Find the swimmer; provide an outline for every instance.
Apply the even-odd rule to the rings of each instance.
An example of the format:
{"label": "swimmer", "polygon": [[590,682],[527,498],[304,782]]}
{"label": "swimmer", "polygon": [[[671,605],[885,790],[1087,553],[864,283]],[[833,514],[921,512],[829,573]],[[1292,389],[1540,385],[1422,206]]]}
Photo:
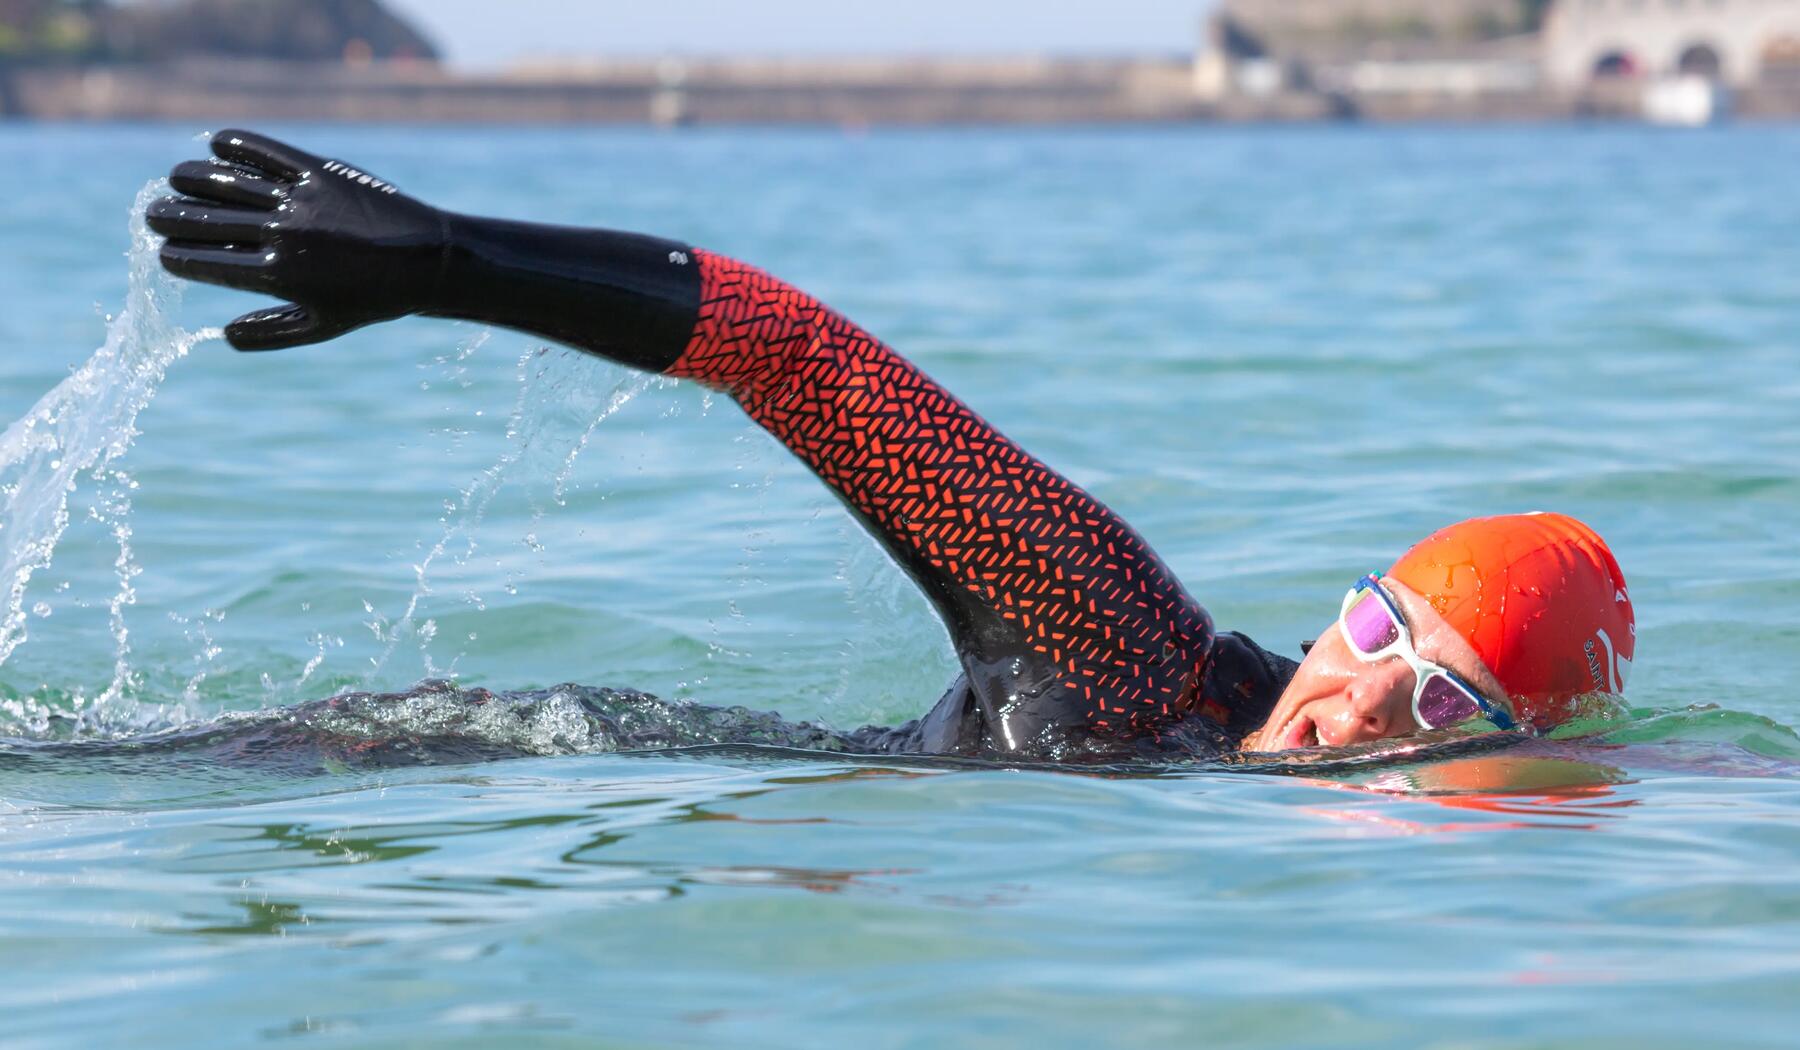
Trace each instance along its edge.
{"label": "swimmer", "polygon": [[1557,513],[1514,514],[1457,522],[1425,538],[1386,570],[1351,580],[1333,619],[1297,663],[1215,624],[1141,537],[1113,511],[1013,443],[912,363],[811,296],[752,266],[686,243],[632,233],[541,225],[451,213],[420,202],[369,171],[249,132],[223,131],[212,138],[214,158],[176,166],[170,196],[150,206],[148,224],[167,239],[161,261],[173,274],[285,300],[231,321],[225,335],[237,350],[263,351],[323,342],[362,326],[414,314],[475,321],[526,331],[641,370],[694,380],[726,393],[830,487],[927,595],[951,636],[963,672],[926,716],[898,727],[864,727],[844,739],[858,750],[1066,760],[1191,755],[1341,746],[1457,725],[1487,731],[1544,730],[1570,717],[1585,696],[1621,693],[1634,651],[1634,619],[1621,571],[1604,541],[1583,523]]}

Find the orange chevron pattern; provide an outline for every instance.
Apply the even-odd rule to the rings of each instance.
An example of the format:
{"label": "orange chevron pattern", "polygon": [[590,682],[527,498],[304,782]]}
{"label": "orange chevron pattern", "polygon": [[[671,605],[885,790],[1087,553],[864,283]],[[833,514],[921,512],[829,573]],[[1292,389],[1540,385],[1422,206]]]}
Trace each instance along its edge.
{"label": "orange chevron pattern", "polygon": [[1138,734],[1179,719],[1198,704],[1215,635],[1210,619],[1138,535],[1108,508],[1022,450],[904,358],[810,296],[758,269],[710,252],[696,251],[702,284],[698,321],[688,346],[667,374],[693,378],[725,391],[837,492],[930,592],[963,594],[994,611],[1017,636],[1016,655],[1039,664],[1055,687],[1027,702],[1043,705],[1029,720],[1108,734]]}

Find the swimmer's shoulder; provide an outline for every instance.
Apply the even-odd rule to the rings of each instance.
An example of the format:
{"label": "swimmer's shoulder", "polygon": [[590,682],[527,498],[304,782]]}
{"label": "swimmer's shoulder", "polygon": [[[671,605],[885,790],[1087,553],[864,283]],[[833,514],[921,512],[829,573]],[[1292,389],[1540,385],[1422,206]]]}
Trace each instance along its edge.
{"label": "swimmer's shoulder", "polygon": [[1266,649],[1242,632],[1228,631],[1216,635],[1197,707],[1200,715],[1218,724],[1230,736],[1240,738],[1259,727],[1267,720],[1281,694],[1298,669],[1298,661]]}

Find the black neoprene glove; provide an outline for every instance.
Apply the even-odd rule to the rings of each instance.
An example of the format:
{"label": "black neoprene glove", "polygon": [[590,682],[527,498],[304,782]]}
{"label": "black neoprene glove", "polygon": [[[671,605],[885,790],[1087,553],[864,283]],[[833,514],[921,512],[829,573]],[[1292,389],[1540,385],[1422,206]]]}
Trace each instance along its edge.
{"label": "black neoprene glove", "polygon": [[640,367],[660,372],[678,356],[693,328],[700,279],[688,245],[634,234],[484,219],[440,210],[399,192],[392,184],[352,165],[322,158],[253,132],[227,130],[211,139],[216,159],[182,162],[169,176],[178,195],[153,202],[146,215],[150,228],[169,239],[160,253],[164,266],[176,275],[289,300],[282,305],[245,314],[226,326],[226,337],[239,350],[269,350],[320,342],[368,324],[416,313],[473,320],[526,330]]}

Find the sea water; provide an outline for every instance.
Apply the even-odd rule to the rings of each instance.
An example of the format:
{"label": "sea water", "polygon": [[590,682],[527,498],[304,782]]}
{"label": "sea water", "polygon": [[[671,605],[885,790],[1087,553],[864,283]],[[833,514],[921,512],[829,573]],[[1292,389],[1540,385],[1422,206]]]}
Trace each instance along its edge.
{"label": "sea water", "polygon": [[[147,181],[201,148],[193,128],[0,126],[0,603],[0,1045],[440,1046],[1791,1046],[1800,976],[1800,554],[1800,130],[1751,126],[1681,135],[1615,127],[881,132],[276,128],[448,208],[667,234],[755,261],[814,291],[907,353],[1001,428],[1125,514],[1224,625],[1288,652],[1327,624],[1344,587],[1438,524],[1477,513],[1546,508],[1583,516],[1609,537],[1627,572],[1640,623],[1628,714],[1498,756],[1404,756],[1294,770],[1194,768],[1102,775],[723,750],[617,755],[602,718],[609,686],[850,726],[918,715],[954,673],[945,638],[924,603],[824,490],[726,401],[503,331],[413,320],[278,354],[235,355],[215,329],[259,300],[162,279],[132,214]],[[312,703],[340,693],[412,690],[407,700]],[[536,691],[477,711],[473,690]]]}

